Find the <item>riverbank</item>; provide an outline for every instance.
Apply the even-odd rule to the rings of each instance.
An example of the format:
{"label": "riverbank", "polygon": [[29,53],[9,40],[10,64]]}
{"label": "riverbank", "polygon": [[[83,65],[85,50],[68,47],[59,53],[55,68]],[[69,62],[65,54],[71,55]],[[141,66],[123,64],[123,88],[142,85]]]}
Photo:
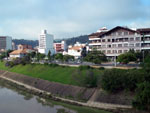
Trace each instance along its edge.
{"label": "riverbank", "polygon": [[[34,78],[33,78],[26,76],[10,72],[6,71],[0,71],[0,76],[1,78],[14,83],[20,86],[22,86],[26,89],[25,90],[29,89],[30,94],[31,92],[35,92],[35,94],[40,96],[48,98],[52,98],[52,99],[61,101],[77,105],[89,107],[92,107],[100,109],[111,110],[115,111],[119,109],[129,109],[132,107],[128,105],[124,105],[110,104],[97,102],[89,101],[85,102],[81,102],[74,100],[72,100],[68,98],[62,97],[58,97],[61,95],[55,95],[54,92],[51,92],[46,89],[49,88],[50,89],[49,85],[46,84],[48,83],[50,82],[42,80]],[[94,90],[92,94],[91,92],[91,88],[90,91],[86,91],[85,89],[81,92],[85,91],[84,94],[85,95],[87,96],[88,95],[87,94],[91,93],[91,96],[88,96],[89,97],[87,100],[94,94]],[[74,89],[73,92],[73,94],[80,95],[76,93],[76,90],[78,89]],[[53,90],[57,90],[56,88],[58,87],[53,86],[53,88],[51,87]],[[71,92],[66,88],[67,89],[67,93]],[[40,81],[44,81],[41,83],[45,83],[44,84],[39,84],[42,82]],[[45,84],[47,85],[45,86],[43,85]],[[61,88],[63,87],[61,86],[60,86]],[[73,88],[72,86],[71,89]],[[74,87],[76,87],[75,85]],[[62,94],[64,94],[63,92]],[[81,97],[83,97],[82,95]],[[47,88],[46,87],[47,86]]]}
{"label": "riverbank", "polygon": [[[31,94],[31,90],[29,93],[29,89],[24,90],[26,89],[24,87],[11,82],[7,81],[3,79],[0,79],[0,100],[4,100],[0,102],[1,107],[0,105],[1,112],[6,113],[6,112],[13,113],[11,112],[18,113],[38,113],[54,113],[58,112],[65,113],[112,113],[103,110],[95,109],[87,107],[80,106],[64,103],[59,101],[55,101],[49,98],[42,97],[35,94]],[[32,108],[28,109],[29,105]],[[3,105],[7,105],[8,106],[3,106]],[[20,103],[21,101],[21,105]],[[13,102],[13,106],[12,104]]]}

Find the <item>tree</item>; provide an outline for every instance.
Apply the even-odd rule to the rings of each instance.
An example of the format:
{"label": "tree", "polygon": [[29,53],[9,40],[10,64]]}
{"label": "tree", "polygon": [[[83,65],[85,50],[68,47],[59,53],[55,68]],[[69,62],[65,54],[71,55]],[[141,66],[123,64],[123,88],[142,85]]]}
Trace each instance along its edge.
{"label": "tree", "polygon": [[125,63],[126,64],[132,61],[136,61],[137,60],[135,54],[130,52],[129,52],[119,55],[117,61],[121,63]]}
{"label": "tree", "polygon": [[74,56],[66,55],[63,56],[63,61],[69,62],[67,61],[71,60],[74,60]]}
{"label": "tree", "polygon": [[50,49],[47,56],[49,61],[51,61],[51,52]]}
{"label": "tree", "polygon": [[45,54],[37,53],[36,55],[37,61],[42,60],[44,59],[46,55]]}
{"label": "tree", "polygon": [[144,63],[142,64],[143,70],[144,70],[148,73],[150,73],[150,55],[147,55],[145,59],[144,58]]}
{"label": "tree", "polygon": [[55,53],[55,59],[62,61],[63,61],[63,55],[61,53],[57,53],[56,55]]}
{"label": "tree", "polygon": [[94,51],[89,51],[87,55],[86,56],[85,58],[84,56],[84,60],[90,62],[92,62],[96,64],[101,64],[101,62],[106,62],[107,60],[107,59],[104,53],[100,52],[102,51],[92,50]]}
{"label": "tree", "polygon": [[85,46],[82,50],[81,54],[82,58],[86,57],[87,53],[86,48]]}
{"label": "tree", "polygon": [[150,82],[145,82],[140,84],[139,84],[137,89],[137,93],[136,94],[135,99],[132,104],[133,104],[133,107],[137,108],[137,109],[150,111]]}

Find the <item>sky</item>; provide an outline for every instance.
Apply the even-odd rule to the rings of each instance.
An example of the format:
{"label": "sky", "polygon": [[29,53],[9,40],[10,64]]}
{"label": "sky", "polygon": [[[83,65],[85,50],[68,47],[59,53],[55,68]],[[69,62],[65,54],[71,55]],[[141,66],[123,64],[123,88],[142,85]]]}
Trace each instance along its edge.
{"label": "sky", "polygon": [[150,27],[150,0],[0,0],[0,36],[5,35],[10,36],[14,39],[28,39],[37,40],[42,29],[47,29],[48,33],[53,34],[55,39],[69,38],[81,35],[90,34],[97,31],[100,27],[106,27],[110,29],[117,26],[127,26],[133,28],[143,28]]}

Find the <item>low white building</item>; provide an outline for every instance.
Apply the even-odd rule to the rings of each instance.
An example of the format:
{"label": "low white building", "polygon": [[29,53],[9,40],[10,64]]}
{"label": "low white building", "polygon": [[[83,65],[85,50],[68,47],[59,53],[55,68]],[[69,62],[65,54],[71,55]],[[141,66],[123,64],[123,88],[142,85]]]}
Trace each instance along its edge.
{"label": "low white building", "polygon": [[21,49],[19,50],[15,50],[9,54],[10,58],[21,58],[27,55],[27,50],[26,49],[22,50]]}
{"label": "low white building", "polygon": [[74,56],[75,58],[76,59],[81,57],[81,53],[83,49],[86,45],[87,44],[82,44],[78,42],[72,46],[70,46],[72,45],[68,46],[68,55]]}
{"label": "low white building", "polygon": [[46,30],[42,30],[42,31],[39,38],[39,45],[38,52],[44,54],[46,54],[47,55],[50,50],[51,54],[54,54],[53,40],[54,36],[50,34],[49,33],[48,35]]}

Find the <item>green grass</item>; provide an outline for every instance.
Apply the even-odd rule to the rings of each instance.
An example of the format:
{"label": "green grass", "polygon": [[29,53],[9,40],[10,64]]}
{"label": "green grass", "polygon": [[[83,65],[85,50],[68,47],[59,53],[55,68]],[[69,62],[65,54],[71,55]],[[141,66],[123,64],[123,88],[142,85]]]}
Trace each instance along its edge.
{"label": "green grass", "polygon": [[[60,66],[52,67],[47,65],[37,64],[28,64],[24,66],[22,65],[18,65],[11,68],[5,67],[5,63],[4,62],[0,62],[0,69],[3,70],[8,70],[8,71],[22,74],[33,77],[42,79],[55,82],[64,83],[62,84],[78,85],[72,78],[72,74],[76,71],[77,71],[78,68],[76,67],[66,67]],[[95,75],[97,75],[102,72],[101,70],[97,69],[93,69]],[[82,70],[82,73],[85,74],[87,70]]]}

